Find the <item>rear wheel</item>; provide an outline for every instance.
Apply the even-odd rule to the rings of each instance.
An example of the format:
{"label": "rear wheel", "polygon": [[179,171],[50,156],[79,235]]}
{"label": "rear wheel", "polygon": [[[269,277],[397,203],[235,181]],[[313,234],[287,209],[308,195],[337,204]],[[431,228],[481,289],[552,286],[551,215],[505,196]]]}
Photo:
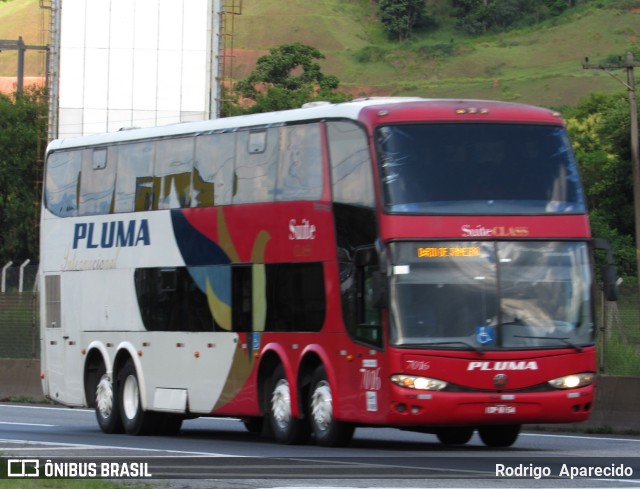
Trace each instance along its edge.
{"label": "rear wheel", "polygon": [[304,419],[299,419],[293,416],[291,404],[291,393],[289,384],[283,368],[280,364],[275,370],[272,376],[271,382],[269,408],[269,418],[271,427],[276,441],[283,444],[299,444],[307,441],[309,434],[309,430],[308,425]]}
{"label": "rear wheel", "polygon": [[106,368],[104,364],[101,364],[97,372],[97,377],[98,381],[95,392],[95,412],[97,421],[102,431],[108,434],[119,433],[123,433],[123,427],[119,410],[117,388],[115,388],[110,376],[106,374]]}
{"label": "rear wheel", "polygon": [[128,359],[119,374],[119,403],[123,426],[127,434],[134,435],[142,435],[153,433],[154,425],[158,425],[159,419],[156,413],[143,410],[140,398],[140,390],[137,373],[132,360]]}
{"label": "rear wheel", "polygon": [[449,445],[463,445],[469,442],[474,432],[473,428],[463,427],[452,427],[448,428],[439,429],[436,434],[439,440],[442,444]]}
{"label": "rear wheel", "polygon": [[312,378],[311,385],[309,403],[310,424],[317,443],[318,445],[331,447],[344,446],[348,444],[352,438],[355,427],[351,424],[336,420],[334,416],[333,405],[333,394],[324,367],[321,366],[316,369]]}
{"label": "rear wheel", "polygon": [[484,444],[490,447],[500,448],[501,447],[508,447],[514,444],[518,437],[522,425],[498,425],[496,426],[483,426],[478,429],[479,435]]}

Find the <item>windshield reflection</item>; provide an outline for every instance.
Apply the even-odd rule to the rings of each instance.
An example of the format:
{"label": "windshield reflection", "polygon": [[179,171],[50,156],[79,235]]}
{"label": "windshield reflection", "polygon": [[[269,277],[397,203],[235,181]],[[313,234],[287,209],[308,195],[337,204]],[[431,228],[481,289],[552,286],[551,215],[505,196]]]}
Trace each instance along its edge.
{"label": "windshield reflection", "polygon": [[592,344],[594,339],[591,297],[591,276],[586,243],[566,242],[471,242],[440,242],[421,245],[410,243],[396,243],[392,245],[394,265],[391,280],[391,343],[397,345],[429,345],[440,343],[437,347],[463,349],[465,342],[470,348],[481,347],[485,349],[576,346]]}
{"label": "windshield reflection", "polygon": [[377,128],[376,139],[385,211],[392,213],[417,214],[536,214],[584,212],[584,200],[578,177],[577,166],[564,128],[555,126],[516,124],[476,123],[460,124],[425,123],[388,126]]}

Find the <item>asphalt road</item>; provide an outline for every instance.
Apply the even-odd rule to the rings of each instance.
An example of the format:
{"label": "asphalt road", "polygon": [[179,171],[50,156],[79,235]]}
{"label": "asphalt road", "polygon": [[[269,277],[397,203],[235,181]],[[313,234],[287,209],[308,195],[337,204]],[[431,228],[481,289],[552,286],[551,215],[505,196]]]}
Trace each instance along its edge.
{"label": "asphalt road", "polygon": [[640,438],[631,436],[603,436],[574,434],[523,432],[513,448],[499,450],[488,448],[475,436],[466,446],[445,447],[432,435],[390,429],[358,428],[349,447],[332,449],[312,445],[284,446],[247,432],[240,421],[233,419],[197,419],[185,421],[180,435],[173,437],[134,437],[126,435],[105,435],[99,430],[92,410],[30,405],[0,404],[0,451],[5,461],[13,459],[11,471],[16,472],[23,460],[39,460],[40,475],[48,470],[49,474],[74,475],[89,470],[89,475],[103,475],[124,480],[133,475],[133,479],[165,488],[191,488],[346,487],[400,487],[404,489],[434,487],[640,487]]}

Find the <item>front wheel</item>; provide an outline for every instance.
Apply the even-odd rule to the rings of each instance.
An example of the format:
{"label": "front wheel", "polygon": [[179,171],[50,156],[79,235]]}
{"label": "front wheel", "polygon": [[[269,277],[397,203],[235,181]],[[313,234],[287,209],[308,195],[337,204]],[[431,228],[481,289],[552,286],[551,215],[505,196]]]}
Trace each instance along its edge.
{"label": "front wheel", "polygon": [[123,426],[126,433],[132,435],[142,435],[151,434],[155,423],[158,420],[154,417],[155,413],[143,410],[140,398],[140,390],[137,373],[132,360],[128,359],[118,376],[119,380],[119,403]]}
{"label": "front wheel", "polygon": [[283,444],[299,444],[307,441],[309,434],[309,430],[308,425],[304,419],[299,419],[293,416],[291,404],[291,395],[290,386],[283,368],[280,364],[275,370],[272,376],[270,392],[269,415],[270,424],[276,441]]}
{"label": "front wheel", "polygon": [[324,367],[320,366],[316,370],[312,376],[309,403],[310,422],[312,430],[318,445],[330,447],[344,446],[348,444],[352,438],[355,429],[353,424],[343,422],[335,419],[333,408],[333,394]]}
{"label": "front wheel", "polygon": [[480,437],[484,444],[490,447],[498,448],[509,447],[514,444],[518,437],[522,425],[498,425],[496,426],[484,426],[479,428],[478,431]]}

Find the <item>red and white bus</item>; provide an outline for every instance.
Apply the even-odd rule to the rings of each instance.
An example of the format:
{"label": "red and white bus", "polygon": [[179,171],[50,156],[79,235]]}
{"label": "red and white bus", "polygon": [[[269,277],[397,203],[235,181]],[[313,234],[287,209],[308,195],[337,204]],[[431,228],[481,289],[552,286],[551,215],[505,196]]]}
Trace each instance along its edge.
{"label": "red and white bus", "polygon": [[551,110],[518,104],[483,101],[385,98],[91,136],[52,142],[48,148],[41,228],[42,386],[47,397],[69,406],[93,406],[102,431],[145,434],[178,432],[184,418],[219,415],[243,419],[248,429],[272,434],[280,443],[300,443],[312,436],[319,445],[334,446],[348,443],[356,426],[388,426],[434,433],[445,444],[465,444],[476,430],[488,446],[511,446],[525,423],[571,423],[587,419],[592,409],[596,368],[592,240],[578,173],[561,117]]}

